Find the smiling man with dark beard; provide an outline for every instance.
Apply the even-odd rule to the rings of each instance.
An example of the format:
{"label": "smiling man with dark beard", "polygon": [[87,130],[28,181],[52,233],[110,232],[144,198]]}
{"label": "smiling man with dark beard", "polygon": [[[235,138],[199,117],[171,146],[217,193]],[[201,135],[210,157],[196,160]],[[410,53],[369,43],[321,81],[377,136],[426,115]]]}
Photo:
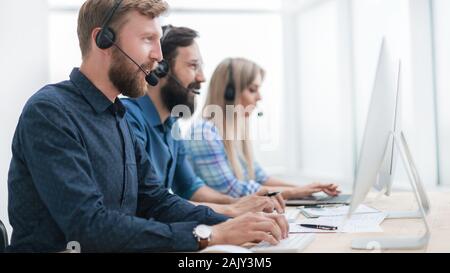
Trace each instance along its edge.
{"label": "smiling man with dark beard", "polygon": [[188,107],[190,111],[190,117],[194,113],[196,104],[196,90],[200,90],[202,81],[196,80],[185,87],[184,88],[178,79],[171,75],[167,79],[165,85],[161,87],[161,98],[164,105],[171,113],[176,106],[183,105]]}
{"label": "smiling man with dark beard", "polygon": [[197,34],[194,30],[183,27],[164,26],[161,42],[163,55],[169,68],[169,73],[165,78],[161,79],[158,85],[154,87],[149,87],[147,95],[137,99],[126,99],[122,100],[128,109],[126,117],[129,121],[134,133],[146,149],[148,155],[154,164],[155,171],[165,187],[172,189],[174,193],[197,204],[207,205],[217,212],[233,217],[249,212],[267,211],[272,212],[274,208],[282,213],[283,207],[283,201],[263,196],[265,192],[242,198],[236,199],[220,193],[207,186],[195,173],[187,160],[183,142],[174,138],[173,134],[178,134],[179,130],[176,118],[170,115],[176,106],[188,107],[190,111],[188,116],[192,116],[195,108],[196,97],[205,79],[202,68],[202,59],[199,48],[196,42]]}

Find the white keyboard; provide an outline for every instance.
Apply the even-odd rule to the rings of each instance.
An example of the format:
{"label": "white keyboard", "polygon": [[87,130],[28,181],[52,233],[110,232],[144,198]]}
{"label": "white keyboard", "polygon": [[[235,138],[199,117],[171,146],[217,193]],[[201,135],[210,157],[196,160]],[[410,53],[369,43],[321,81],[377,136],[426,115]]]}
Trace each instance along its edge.
{"label": "white keyboard", "polygon": [[266,242],[262,242],[255,246],[249,249],[256,253],[298,253],[304,250],[315,238],[315,234],[291,234],[288,238],[283,240],[277,245],[273,246]]}
{"label": "white keyboard", "polygon": [[284,214],[286,218],[289,223],[295,223],[300,213],[300,210],[295,208],[296,209],[286,209]]}

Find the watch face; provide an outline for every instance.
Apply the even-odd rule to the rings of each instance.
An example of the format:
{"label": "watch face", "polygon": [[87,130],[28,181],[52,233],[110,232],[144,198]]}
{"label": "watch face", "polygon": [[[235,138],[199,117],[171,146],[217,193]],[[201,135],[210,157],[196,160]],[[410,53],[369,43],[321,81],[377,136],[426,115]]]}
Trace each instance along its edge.
{"label": "watch face", "polygon": [[200,225],[196,227],[195,232],[197,236],[201,239],[208,239],[210,237],[211,233],[212,230],[210,226],[204,225]]}

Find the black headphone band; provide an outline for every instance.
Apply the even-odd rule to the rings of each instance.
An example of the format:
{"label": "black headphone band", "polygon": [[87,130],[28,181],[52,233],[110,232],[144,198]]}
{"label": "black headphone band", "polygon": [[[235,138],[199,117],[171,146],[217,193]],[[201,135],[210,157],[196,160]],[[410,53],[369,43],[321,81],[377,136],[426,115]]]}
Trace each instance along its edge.
{"label": "black headphone band", "polygon": [[102,24],[100,32],[98,32],[96,39],[96,43],[99,48],[102,49],[107,49],[113,46],[115,42],[116,39],[114,30],[109,27],[110,24],[113,17],[116,13],[123,1],[124,0],[117,0],[114,5],[108,12]]}
{"label": "black headphone band", "polygon": [[124,0],[117,0],[113,7],[111,9],[108,13],[102,25],[102,30],[108,28],[109,24],[111,21],[114,15],[117,11],[117,10],[120,6],[123,1]]}
{"label": "black headphone band", "polygon": [[228,79],[228,83],[233,85],[234,86],[233,68],[233,59],[230,59],[230,61],[228,65],[228,74],[229,72]]}

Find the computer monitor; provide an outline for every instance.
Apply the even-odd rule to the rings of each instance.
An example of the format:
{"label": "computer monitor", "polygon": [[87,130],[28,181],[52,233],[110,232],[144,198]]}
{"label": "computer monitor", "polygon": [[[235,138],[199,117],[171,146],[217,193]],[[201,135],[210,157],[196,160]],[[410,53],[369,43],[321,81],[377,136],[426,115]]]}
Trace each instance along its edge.
{"label": "computer monitor", "polygon": [[[390,196],[395,173],[396,166],[398,161],[398,154],[394,152],[395,150],[395,142],[393,138],[390,138],[388,143],[383,161],[379,171],[377,179],[374,185],[374,188],[379,191],[388,196]],[[392,132],[396,133],[401,131],[401,102],[400,94],[401,86],[401,63],[399,63],[397,77],[397,81],[396,102],[394,116],[394,122]]]}
{"label": "computer monitor", "polygon": [[367,194],[374,186],[380,190],[385,187],[390,188],[393,174],[394,140],[390,138],[391,133],[395,131],[398,89],[397,81],[396,64],[387,47],[386,40],[383,39],[381,46],[378,63],[367,120],[362,142],[353,189],[352,204],[359,205],[365,198]]}
{"label": "computer monitor", "polygon": [[402,160],[419,206],[419,211],[409,212],[388,212],[388,218],[422,218],[427,229],[426,234],[419,238],[381,238],[357,239],[352,242],[352,248],[367,249],[376,241],[380,249],[405,249],[422,248],[429,240],[429,228],[425,218],[429,210],[429,203],[404,135],[399,128],[400,83],[401,67],[400,62],[396,62],[392,57],[385,39],[383,39],[381,46],[369,110],[358,162],[356,176],[354,181],[352,199],[349,211],[349,217],[365,199],[370,190],[374,187],[379,189],[386,188],[388,194],[392,185],[396,155],[397,153]]}

